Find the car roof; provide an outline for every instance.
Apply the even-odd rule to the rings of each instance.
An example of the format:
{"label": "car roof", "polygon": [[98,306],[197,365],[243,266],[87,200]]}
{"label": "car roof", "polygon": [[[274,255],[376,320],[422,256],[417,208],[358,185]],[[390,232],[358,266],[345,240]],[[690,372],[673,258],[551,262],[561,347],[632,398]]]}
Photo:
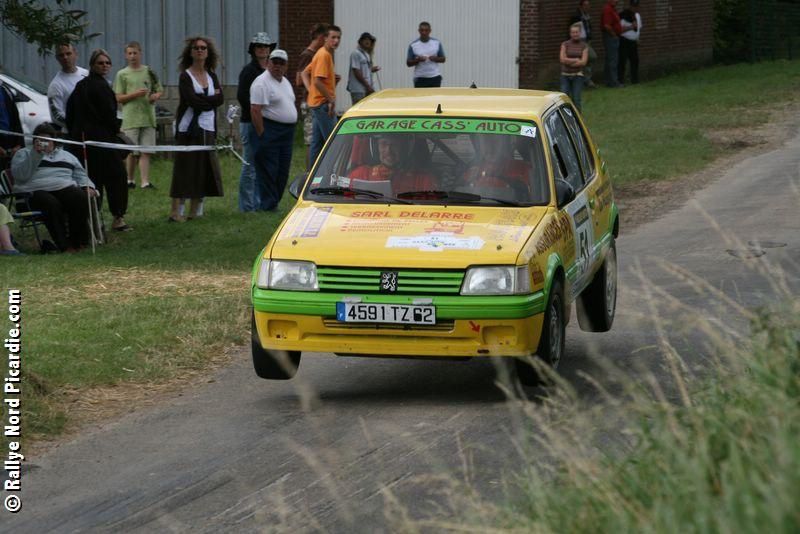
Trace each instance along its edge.
{"label": "car roof", "polygon": [[[344,118],[367,116],[418,115],[439,117],[470,116],[491,117],[513,119],[530,119],[541,116],[549,108],[564,98],[563,94],[558,92],[510,89],[434,88],[428,89],[388,89],[373,94],[359,102],[348,110]],[[441,113],[436,112],[441,105]]]}

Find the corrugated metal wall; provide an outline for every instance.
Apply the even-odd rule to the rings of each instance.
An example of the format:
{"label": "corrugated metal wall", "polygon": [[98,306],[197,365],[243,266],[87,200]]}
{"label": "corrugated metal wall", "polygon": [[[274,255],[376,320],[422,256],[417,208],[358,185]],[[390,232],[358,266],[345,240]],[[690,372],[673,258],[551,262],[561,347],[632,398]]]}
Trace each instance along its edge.
{"label": "corrugated metal wall", "polygon": [[[222,64],[218,72],[225,84],[236,85],[239,71],[249,59],[246,50],[250,36],[259,31],[266,31],[276,40],[279,36],[278,0],[74,0],[68,7],[88,11],[87,19],[93,22],[86,33],[100,32],[104,34],[78,47],[81,66],[85,66],[92,49],[104,48],[112,55],[113,72],[125,66],[124,45],[133,39],[141,42],[144,49],[144,61],[156,71],[168,85],[177,85],[177,58],[183,48],[183,38],[201,33],[214,39],[222,56]],[[60,67],[52,55],[46,58],[38,56],[35,45],[29,44],[0,25],[0,65],[7,70],[19,72],[35,80],[48,83]]]}
{"label": "corrugated metal wall", "polygon": [[412,69],[405,65],[407,46],[418,37],[418,23],[424,20],[430,22],[433,36],[442,42],[447,59],[443,67],[443,86],[468,86],[474,81],[479,87],[518,87],[519,13],[519,0],[407,0],[400,2],[393,0],[335,0],[334,19],[343,31],[343,38],[335,57],[336,71],[344,77],[337,89],[337,101],[349,105],[350,99],[346,91],[347,62],[350,54],[356,47],[358,36],[366,30],[377,37],[373,63],[382,67],[380,78],[383,88],[412,86]]}

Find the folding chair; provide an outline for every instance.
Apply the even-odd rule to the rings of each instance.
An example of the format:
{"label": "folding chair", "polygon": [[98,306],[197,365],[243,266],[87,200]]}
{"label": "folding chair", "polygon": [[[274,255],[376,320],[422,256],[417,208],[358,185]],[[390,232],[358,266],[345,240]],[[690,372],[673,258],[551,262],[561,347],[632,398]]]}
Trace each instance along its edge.
{"label": "folding chair", "polygon": [[45,248],[42,240],[39,234],[38,227],[44,225],[43,212],[31,209],[30,202],[30,193],[13,193],[11,184],[10,173],[8,170],[3,170],[0,174],[0,202],[4,203],[14,218],[19,221],[19,229],[32,228],[38,245],[41,251],[45,253]]}

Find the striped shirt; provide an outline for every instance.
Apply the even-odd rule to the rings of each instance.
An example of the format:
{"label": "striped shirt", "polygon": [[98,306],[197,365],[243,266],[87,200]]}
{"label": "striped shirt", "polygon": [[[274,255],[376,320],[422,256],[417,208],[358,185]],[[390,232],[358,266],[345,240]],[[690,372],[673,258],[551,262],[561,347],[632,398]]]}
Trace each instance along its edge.
{"label": "striped shirt", "polygon": [[[585,42],[582,40],[575,42],[570,39],[562,43],[565,48],[567,58],[574,59],[581,59],[584,50],[587,46]],[[561,64],[561,70],[562,74],[570,76],[578,75],[582,75],[582,67],[577,67]]]}

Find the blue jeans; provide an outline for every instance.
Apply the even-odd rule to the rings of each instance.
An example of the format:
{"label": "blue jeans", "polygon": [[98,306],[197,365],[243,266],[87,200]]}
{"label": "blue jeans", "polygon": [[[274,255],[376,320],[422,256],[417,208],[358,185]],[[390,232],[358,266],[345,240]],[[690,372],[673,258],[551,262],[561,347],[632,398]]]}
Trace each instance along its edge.
{"label": "blue jeans", "polygon": [[253,130],[252,124],[247,122],[241,122],[239,126],[240,137],[242,144],[242,157],[249,165],[243,163],[239,181],[239,211],[244,212],[255,211],[257,208],[256,183],[256,173],[254,163],[254,148],[251,142],[251,130]]}
{"label": "blue jeans", "polygon": [[327,139],[333,130],[337,119],[328,115],[329,106],[327,103],[317,107],[310,108],[312,115],[312,140],[310,148],[309,161],[309,165],[313,166]]}
{"label": "blue jeans", "polygon": [[264,119],[265,130],[260,138],[256,135],[255,129],[251,131],[256,177],[257,210],[269,211],[278,207],[288,180],[291,163],[295,124],[286,124]]}
{"label": "blue jeans", "polygon": [[572,100],[576,108],[580,111],[582,110],[581,101],[582,90],[585,83],[584,77],[579,75],[568,76],[562,74],[560,80],[560,87],[561,91],[569,96]]}
{"label": "blue jeans", "polygon": [[613,36],[604,31],[603,34],[603,40],[605,51],[605,57],[604,72],[606,84],[609,87],[615,87],[619,86],[618,73],[619,43],[619,37]]}

